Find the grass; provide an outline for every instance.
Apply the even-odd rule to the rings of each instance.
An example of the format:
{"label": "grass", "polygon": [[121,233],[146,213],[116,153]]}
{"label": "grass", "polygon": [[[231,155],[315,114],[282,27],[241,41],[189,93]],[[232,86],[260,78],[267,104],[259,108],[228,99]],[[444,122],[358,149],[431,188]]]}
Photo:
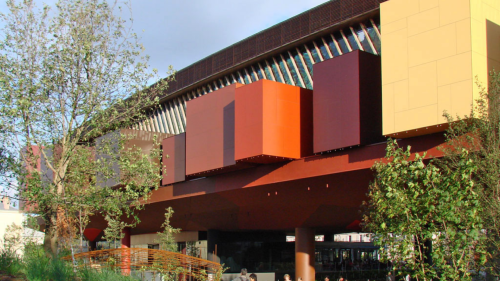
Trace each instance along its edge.
{"label": "grass", "polygon": [[100,281],[130,281],[139,279],[129,276],[124,276],[119,273],[109,269],[102,269],[98,271],[94,269],[86,268],[79,268],[75,271],[71,263],[66,261],[63,261],[59,258],[51,258],[43,251],[42,247],[35,245],[30,245],[25,248],[25,253],[23,258],[21,258],[13,252],[5,250],[0,250],[0,277],[4,276],[8,276],[16,280],[39,281],[64,281],[68,280],[91,281],[99,280]]}

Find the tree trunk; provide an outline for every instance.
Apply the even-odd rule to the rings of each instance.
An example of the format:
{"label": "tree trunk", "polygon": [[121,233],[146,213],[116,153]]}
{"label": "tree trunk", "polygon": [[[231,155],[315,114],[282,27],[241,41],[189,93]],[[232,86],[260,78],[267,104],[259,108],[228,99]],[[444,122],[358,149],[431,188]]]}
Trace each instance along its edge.
{"label": "tree trunk", "polygon": [[58,238],[57,233],[57,217],[56,212],[51,212],[47,217],[45,220],[45,234],[43,247],[45,251],[46,254],[55,257],[57,254],[57,242]]}

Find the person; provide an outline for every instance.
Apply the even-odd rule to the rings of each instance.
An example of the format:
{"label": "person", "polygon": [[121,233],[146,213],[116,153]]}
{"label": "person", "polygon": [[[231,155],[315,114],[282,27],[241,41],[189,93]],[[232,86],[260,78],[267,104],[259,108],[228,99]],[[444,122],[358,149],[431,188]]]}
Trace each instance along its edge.
{"label": "person", "polygon": [[247,269],[246,268],[242,268],[240,273],[242,274],[238,277],[232,280],[233,281],[250,281],[250,279],[246,276],[247,272]]}
{"label": "person", "polygon": [[340,275],[339,281],[344,281],[344,278],[341,276]]}
{"label": "person", "polygon": [[329,276],[325,276],[324,281],[330,281]]}
{"label": "person", "polygon": [[284,276],[284,280],[287,281],[291,281],[291,278],[289,274],[285,274]]}
{"label": "person", "polygon": [[249,275],[250,280],[253,281],[257,281],[257,277],[256,274],[253,273]]}
{"label": "person", "polygon": [[297,281],[303,281],[302,277],[298,277]]}

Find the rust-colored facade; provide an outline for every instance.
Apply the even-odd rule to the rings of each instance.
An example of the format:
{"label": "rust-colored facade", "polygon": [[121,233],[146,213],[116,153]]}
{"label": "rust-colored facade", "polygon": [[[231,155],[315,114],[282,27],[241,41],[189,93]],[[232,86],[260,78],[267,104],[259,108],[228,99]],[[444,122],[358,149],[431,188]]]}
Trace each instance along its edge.
{"label": "rust-colored facade", "polygon": [[[329,2],[270,28],[208,57],[180,71],[175,82],[150,117],[157,125],[155,130],[170,133],[162,142],[162,181],[140,213],[141,223],[130,230],[131,246],[154,247],[153,234],[160,230],[166,206],[176,210],[170,224],[183,230],[178,242],[198,242],[201,256],[230,265],[232,274],[244,267],[251,272],[273,272],[276,280],[286,273],[311,280],[318,279],[345,259],[359,260],[362,253],[376,257],[378,248],[372,245],[338,244],[333,238],[335,234],[359,230],[360,208],[374,174],[370,167],[385,156],[385,136],[401,137],[400,146],[412,146],[412,153],[426,154],[426,158],[441,157],[446,125],[437,119],[443,110],[456,107],[459,113],[467,111],[475,91],[468,86],[460,88],[470,73],[484,74],[488,65],[497,65],[499,47],[494,35],[500,20],[478,8],[488,0],[462,0],[453,8],[452,1],[364,0],[359,1],[339,0]],[[440,34],[454,48],[444,48],[416,38],[433,38],[435,43]],[[478,20],[487,20],[489,33],[479,24],[473,32],[465,32]],[[96,217],[88,228],[104,229],[104,221]],[[427,17],[432,10],[433,21],[416,21],[416,17]],[[487,43],[473,44],[467,34],[474,36]],[[141,120],[135,128],[149,129]],[[446,30],[461,30],[458,37]],[[314,241],[316,236],[323,236],[324,241]],[[279,270],[292,263],[293,269]],[[453,70],[458,76],[448,75]]]}

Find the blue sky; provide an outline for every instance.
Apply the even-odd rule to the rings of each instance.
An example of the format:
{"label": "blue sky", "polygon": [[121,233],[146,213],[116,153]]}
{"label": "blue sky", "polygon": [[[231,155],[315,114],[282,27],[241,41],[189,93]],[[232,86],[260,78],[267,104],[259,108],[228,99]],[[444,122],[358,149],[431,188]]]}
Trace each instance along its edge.
{"label": "blue sky", "polygon": [[143,30],[142,37],[146,51],[151,57],[151,65],[156,68],[162,73],[166,72],[168,65],[173,65],[174,69],[179,70],[207,56],[262,30],[327,1],[324,0],[257,0],[250,1],[234,0],[218,0],[214,1],[198,0],[176,1],[169,0],[149,1],[132,1],[135,30],[139,32]]}
{"label": "blue sky", "polygon": [[[132,0],[132,10],[134,21],[134,29],[140,35],[147,54],[151,57],[150,63],[152,68],[158,68],[161,77],[166,73],[169,65],[179,70],[207,56],[262,30],[327,1],[327,0],[255,0],[251,1],[235,0],[183,0]],[[33,0],[38,4],[45,3],[52,6],[57,0]],[[0,0],[0,12],[7,12],[5,0]]]}

